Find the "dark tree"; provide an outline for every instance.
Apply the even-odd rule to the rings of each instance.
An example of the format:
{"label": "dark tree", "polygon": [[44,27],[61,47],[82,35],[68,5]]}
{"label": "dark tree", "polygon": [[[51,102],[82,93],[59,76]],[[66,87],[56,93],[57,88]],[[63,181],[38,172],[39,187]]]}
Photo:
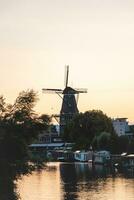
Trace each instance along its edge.
{"label": "dark tree", "polygon": [[120,149],[119,151],[119,138],[115,133],[111,134],[106,132],[103,132],[99,134],[94,137],[92,143],[93,150],[107,150],[114,154],[117,153],[119,153]]}
{"label": "dark tree", "polygon": [[98,146],[99,150],[110,150],[110,144],[111,138],[111,134],[106,132],[102,132],[98,137]]}
{"label": "dark tree", "polygon": [[47,115],[38,116],[34,111],[34,107],[38,99],[37,97],[37,93],[35,91],[31,90],[27,90],[20,93],[18,97],[16,99],[14,104],[10,105],[6,104],[5,100],[2,95],[0,98],[0,162],[5,162],[11,164],[12,166],[17,163],[27,162],[28,164],[29,159],[29,155],[28,146],[32,141],[34,139],[37,137],[39,132],[43,129],[47,129],[50,119]]}
{"label": "dark tree", "polygon": [[64,132],[63,137],[66,141],[76,142],[76,145],[81,144],[80,146],[82,146],[86,148],[89,148],[92,143],[94,137],[99,135],[103,132],[107,132],[111,134],[115,134],[114,131],[111,119],[101,111],[99,110],[91,110],[93,111],[88,111],[84,113],[77,114],[72,121],[72,122],[67,125]]}
{"label": "dark tree", "polygon": [[123,135],[119,137],[118,136],[118,141],[119,153],[127,152],[129,143],[129,140],[127,136]]}
{"label": "dark tree", "polygon": [[132,153],[133,155],[134,151],[134,138],[132,138],[129,142],[127,152],[131,154]]}

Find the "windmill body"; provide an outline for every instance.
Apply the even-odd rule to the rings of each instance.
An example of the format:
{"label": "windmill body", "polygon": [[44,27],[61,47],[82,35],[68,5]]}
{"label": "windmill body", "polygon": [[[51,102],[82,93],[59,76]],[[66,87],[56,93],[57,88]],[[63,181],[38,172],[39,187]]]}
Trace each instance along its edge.
{"label": "windmill body", "polygon": [[75,115],[79,112],[78,110],[76,101],[75,96],[76,93],[74,89],[70,87],[66,87],[63,92],[63,98],[62,105],[60,113],[60,133],[62,134],[64,132],[64,128],[67,123],[71,121],[74,116]]}
{"label": "windmill body", "polygon": [[85,89],[75,89],[71,87],[68,86],[69,67],[70,66],[66,66],[65,81],[65,88],[64,90],[60,89],[41,89],[46,93],[55,93],[59,95],[62,99],[62,104],[60,113],[59,117],[60,133],[61,135],[64,131],[64,129],[67,123],[69,123],[76,114],[78,114],[77,102],[75,96],[76,94],[78,97],[79,93],[85,93],[88,91]]}

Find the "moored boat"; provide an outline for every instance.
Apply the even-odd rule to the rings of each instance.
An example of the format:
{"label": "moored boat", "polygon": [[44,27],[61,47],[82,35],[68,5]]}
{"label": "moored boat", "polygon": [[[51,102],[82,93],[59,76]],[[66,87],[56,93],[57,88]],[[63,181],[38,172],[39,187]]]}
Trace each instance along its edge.
{"label": "moored boat", "polygon": [[111,159],[110,152],[108,151],[102,150],[104,151],[99,151],[94,153],[94,157],[93,162],[94,164],[98,164],[105,165],[110,164]]}
{"label": "moored boat", "polygon": [[84,151],[86,150],[78,151],[80,150],[74,152],[74,157],[75,161],[86,162],[90,161],[88,160],[92,161],[93,153],[93,151]]}
{"label": "moored boat", "polygon": [[122,164],[123,168],[130,168],[130,167],[134,168],[134,154],[125,154],[127,155],[122,155]]}

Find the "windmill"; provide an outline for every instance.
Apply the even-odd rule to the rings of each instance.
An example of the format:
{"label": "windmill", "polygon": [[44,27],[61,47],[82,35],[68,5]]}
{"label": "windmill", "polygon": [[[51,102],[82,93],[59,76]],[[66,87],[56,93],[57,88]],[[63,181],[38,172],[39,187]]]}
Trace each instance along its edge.
{"label": "windmill", "polygon": [[[55,93],[61,97],[62,99],[62,104],[61,108],[60,115],[56,115],[55,117],[59,117],[60,121],[59,119],[60,129],[60,133],[62,133],[64,132],[64,128],[67,123],[72,120],[73,116],[79,113],[77,106],[79,95],[81,93],[87,93],[87,89],[79,89],[73,88],[68,86],[69,70],[69,66],[67,65],[65,69],[65,88],[63,89],[58,89],[50,88],[52,89],[46,88],[44,88],[42,89],[43,93]],[[77,98],[75,97],[76,95],[77,97]]]}

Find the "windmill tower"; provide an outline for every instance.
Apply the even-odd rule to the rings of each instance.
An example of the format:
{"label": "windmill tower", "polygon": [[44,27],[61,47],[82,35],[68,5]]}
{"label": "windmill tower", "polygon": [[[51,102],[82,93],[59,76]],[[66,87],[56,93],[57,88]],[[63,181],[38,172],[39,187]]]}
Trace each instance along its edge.
{"label": "windmill tower", "polygon": [[[82,93],[87,93],[87,89],[75,89],[71,87],[68,86],[69,70],[69,66],[66,66],[65,77],[65,88],[63,89],[52,89],[44,88],[41,90],[45,93],[55,93],[59,95],[62,99],[62,104],[61,108],[60,115],[55,115],[59,117],[60,131],[60,133],[62,133],[64,132],[64,128],[67,123],[71,121],[75,114],[79,113],[77,105],[78,101],[79,94]],[[77,97],[77,98],[75,97],[76,95]]]}

